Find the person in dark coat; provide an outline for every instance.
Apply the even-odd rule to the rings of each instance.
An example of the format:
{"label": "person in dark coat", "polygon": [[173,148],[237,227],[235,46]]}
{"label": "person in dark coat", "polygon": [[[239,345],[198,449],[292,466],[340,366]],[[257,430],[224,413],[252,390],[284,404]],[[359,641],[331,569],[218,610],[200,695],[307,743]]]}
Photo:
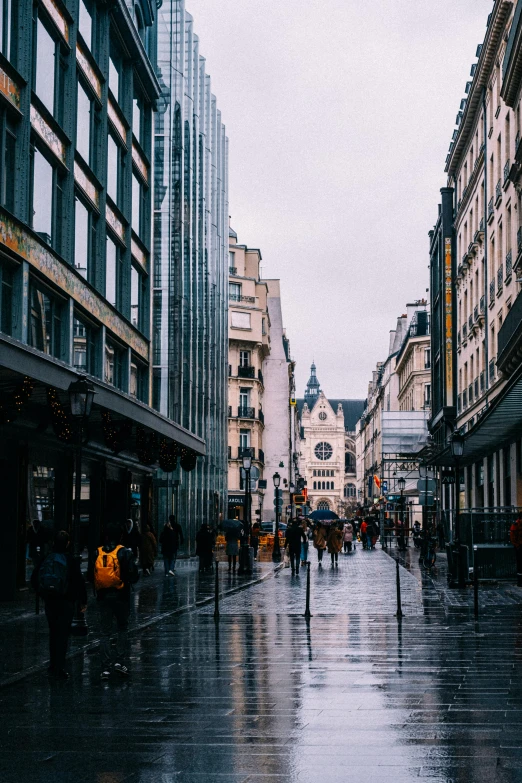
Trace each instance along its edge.
{"label": "person in dark coat", "polygon": [[138,558],[138,553],[141,543],[141,537],[140,533],[132,519],[127,519],[125,524],[120,543],[126,548],[131,549],[135,558]]}
{"label": "person in dark coat", "polygon": [[154,563],[157,552],[157,544],[156,539],[149,525],[147,525],[147,530],[141,538],[140,553],[140,560],[144,575],[148,576],[154,568]]}
{"label": "person in dark coat", "polygon": [[165,572],[166,577],[174,575],[175,565],[179,547],[184,541],[181,526],[175,522],[175,518],[172,514],[164,527],[159,539],[163,555]]}
{"label": "person in dark coat", "polygon": [[292,575],[299,575],[299,570],[301,550],[301,543],[307,543],[307,538],[303,528],[297,519],[292,519],[290,524],[286,532],[286,542],[289,553]]}
{"label": "person in dark coat", "polygon": [[[82,613],[87,609],[87,593],[79,561],[71,556],[68,551],[70,542],[69,534],[65,531],[59,531],[55,536],[53,546],[53,552],[43,559],[39,561],[32,574],[31,581],[33,588],[41,594],[45,602],[45,612],[49,628],[49,662],[48,673],[50,677],[65,680],[70,676],[65,669],[65,661],[74,612],[75,604],[79,602]],[[39,576],[40,572],[47,570],[44,564],[47,559],[56,559],[60,564],[65,561],[66,575],[64,583],[65,591],[56,595],[51,595],[47,592],[42,592]]]}
{"label": "person in dark coat", "polygon": [[35,568],[43,558],[48,554],[49,536],[48,532],[38,519],[34,519],[31,524],[27,532],[27,541],[29,549],[29,557],[32,561]]}
{"label": "person in dark coat", "polygon": [[214,536],[207,523],[204,522],[196,535],[196,554],[199,558],[199,572],[210,571],[212,570],[212,556],[214,544]]}

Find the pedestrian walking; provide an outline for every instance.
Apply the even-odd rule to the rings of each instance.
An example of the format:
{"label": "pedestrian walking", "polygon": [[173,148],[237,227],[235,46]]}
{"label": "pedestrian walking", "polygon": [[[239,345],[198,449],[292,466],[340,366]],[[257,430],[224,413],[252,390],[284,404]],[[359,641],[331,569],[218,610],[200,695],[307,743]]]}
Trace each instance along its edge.
{"label": "pedestrian walking", "polygon": [[66,531],[60,531],[54,536],[53,551],[36,565],[31,578],[31,584],[45,602],[45,612],[49,628],[49,660],[48,675],[52,678],[66,680],[69,676],[65,669],[65,661],[74,612],[75,604],[79,602],[82,613],[87,609],[87,596],[85,584],[78,561],[69,554],[70,537]]}
{"label": "pedestrian walking", "polygon": [[[94,565],[94,582],[100,618],[100,646],[101,680],[108,680],[112,671],[126,677],[130,673],[127,661],[127,643],[130,608],[131,587],[140,577],[132,550],[117,543],[122,539],[118,524],[110,523],[107,528],[107,544],[98,548]],[[117,625],[117,640],[114,652],[110,643],[114,619]]]}
{"label": "pedestrian walking", "polygon": [[307,542],[307,538],[302,526],[299,524],[299,520],[292,518],[286,532],[286,543],[288,548],[292,575],[299,575],[299,568],[301,552],[301,546],[303,542]]}
{"label": "pedestrian walking", "polygon": [[214,536],[209,526],[206,522],[203,522],[199,530],[196,535],[196,554],[199,558],[199,571],[200,573],[212,571],[212,559],[214,544]]}
{"label": "pedestrian walking", "polygon": [[352,551],[353,533],[353,527],[350,522],[346,522],[343,527],[343,540],[344,554],[348,554]]}
{"label": "pedestrian walking", "polygon": [[251,531],[250,544],[254,551],[254,560],[257,560],[258,551],[259,543],[259,539],[261,531],[260,523],[257,520],[253,525]]}
{"label": "pedestrian walking", "polygon": [[313,535],[313,544],[317,551],[318,560],[318,564],[322,567],[322,560],[324,552],[326,548],[326,530],[322,525],[318,524],[315,529]]}
{"label": "pedestrian walking", "polygon": [[522,587],[522,517],[519,516],[511,526],[510,531],[510,539],[515,551],[517,575],[517,586]]}
{"label": "pedestrian walking", "polygon": [[159,538],[159,542],[161,547],[161,552],[163,556],[165,577],[174,576],[175,561],[176,553],[176,535],[169,520],[165,524]]}
{"label": "pedestrian walking", "polygon": [[141,537],[140,556],[140,563],[143,571],[143,575],[149,576],[154,568],[154,564],[157,553],[157,541],[149,525],[147,527],[145,534]]}
{"label": "pedestrian walking", "polygon": [[370,519],[367,524],[366,534],[367,538],[367,548],[371,550],[375,550],[376,544],[378,537],[378,530],[377,526],[374,521]]}
{"label": "pedestrian walking", "polygon": [[136,525],[133,520],[129,518],[125,522],[124,529],[122,533],[120,542],[123,546],[132,550],[135,559],[137,559],[141,542],[141,535]]}
{"label": "pedestrian walking", "polygon": [[48,553],[49,537],[48,532],[41,523],[39,519],[34,519],[28,529],[27,534],[28,554],[35,569]]}
{"label": "pedestrian walking", "polygon": [[368,540],[367,533],[368,523],[366,519],[363,519],[363,520],[360,527],[360,531],[362,543],[363,545],[363,549],[368,549]]}
{"label": "pedestrian walking", "polygon": [[306,520],[307,519],[303,519],[301,526],[303,530],[305,536],[305,540],[301,542],[301,554],[300,552],[301,565],[303,568],[308,560],[309,543],[308,528],[308,524]]}
{"label": "pedestrian walking", "polygon": [[338,555],[342,548],[343,536],[342,532],[336,525],[332,525],[327,539],[327,545],[328,551],[331,556],[331,567],[338,566]]}
{"label": "pedestrian walking", "polygon": [[405,533],[405,529],[403,520],[399,518],[396,523],[396,541],[399,551],[406,551]]}
{"label": "pedestrian walking", "polygon": [[238,530],[234,528],[228,528],[225,533],[226,548],[225,551],[228,558],[228,572],[233,571],[235,574],[237,562],[237,558],[239,551]]}

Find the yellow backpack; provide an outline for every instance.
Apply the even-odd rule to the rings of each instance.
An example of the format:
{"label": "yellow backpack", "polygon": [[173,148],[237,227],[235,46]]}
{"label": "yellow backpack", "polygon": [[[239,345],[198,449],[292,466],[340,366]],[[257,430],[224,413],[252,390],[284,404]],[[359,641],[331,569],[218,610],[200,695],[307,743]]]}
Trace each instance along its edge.
{"label": "yellow backpack", "polygon": [[120,544],[112,552],[105,552],[102,547],[97,550],[97,557],[94,566],[94,577],[95,589],[98,590],[111,588],[122,589],[124,585],[121,575],[120,564],[118,558],[118,551],[123,548]]}

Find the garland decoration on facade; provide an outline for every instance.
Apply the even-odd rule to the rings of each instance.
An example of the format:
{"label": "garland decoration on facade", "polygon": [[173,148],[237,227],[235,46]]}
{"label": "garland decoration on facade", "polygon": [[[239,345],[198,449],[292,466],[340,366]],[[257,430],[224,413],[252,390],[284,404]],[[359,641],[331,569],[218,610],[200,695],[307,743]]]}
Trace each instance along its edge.
{"label": "garland decoration on facade", "polygon": [[184,471],[189,472],[193,470],[196,466],[197,462],[197,457],[196,453],[189,449],[183,447],[181,448],[180,463]]}
{"label": "garland decoration on facade", "polygon": [[150,465],[156,461],[157,457],[157,448],[156,433],[151,433],[147,434],[143,426],[138,426],[136,430],[136,449],[138,457],[141,463],[145,465]]}
{"label": "garland decoration on facade", "polygon": [[0,424],[12,423],[17,416],[20,415],[25,405],[31,396],[34,388],[34,380],[26,375],[23,380],[15,389],[10,397],[3,402],[0,402]]}
{"label": "garland decoration on facade", "polygon": [[175,470],[177,466],[178,456],[178,447],[176,443],[165,438],[162,438],[160,442],[159,451],[159,465],[162,471],[166,473],[169,473]]}
{"label": "garland decoration on facade", "polygon": [[56,389],[52,387],[47,387],[47,399],[50,410],[53,427],[55,433],[58,439],[64,442],[70,442],[73,437],[73,428],[70,416],[59,400],[58,393]]}
{"label": "garland decoration on facade", "polygon": [[102,411],[102,427],[104,436],[104,440],[106,444],[114,453],[118,453],[124,449],[125,441],[132,435],[132,422],[127,420],[114,422],[109,411]]}

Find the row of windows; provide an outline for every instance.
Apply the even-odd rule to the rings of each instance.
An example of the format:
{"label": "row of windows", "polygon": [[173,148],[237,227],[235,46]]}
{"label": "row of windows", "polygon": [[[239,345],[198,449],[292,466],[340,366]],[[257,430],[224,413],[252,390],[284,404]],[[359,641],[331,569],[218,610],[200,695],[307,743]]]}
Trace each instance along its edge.
{"label": "row of windows", "polygon": [[329,476],[334,476],[336,471],[332,470],[328,469],[328,470],[324,469],[320,470],[315,470],[314,468],[313,472],[313,476],[322,476],[320,477]]}
{"label": "row of windows", "polygon": [[[129,393],[143,401],[147,401],[148,397],[147,369],[137,358],[132,357],[128,365],[128,349],[109,337],[105,341],[103,358],[101,354],[101,345],[102,333],[99,326],[75,312],[73,320],[73,334],[72,338],[73,364],[76,369],[103,379],[107,383]],[[55,294],[43,284],[31,277],[29,289],[28,345],[58,359],[67,361],[69,356],[68,306],[65,300]],[[14,314],[13,297],[15,271],[3,264],[0,268],[0,323],[2,331],[9,335],[13,335],[14,327],[13,318]]]}
{"label": "row of windows", "polygon": [[316,490],[316,489],[321,490],[333,490],[335,489],[334,482],[332,481],[326,481],[318,482],[314,481],[313,484],[313,489]]}

